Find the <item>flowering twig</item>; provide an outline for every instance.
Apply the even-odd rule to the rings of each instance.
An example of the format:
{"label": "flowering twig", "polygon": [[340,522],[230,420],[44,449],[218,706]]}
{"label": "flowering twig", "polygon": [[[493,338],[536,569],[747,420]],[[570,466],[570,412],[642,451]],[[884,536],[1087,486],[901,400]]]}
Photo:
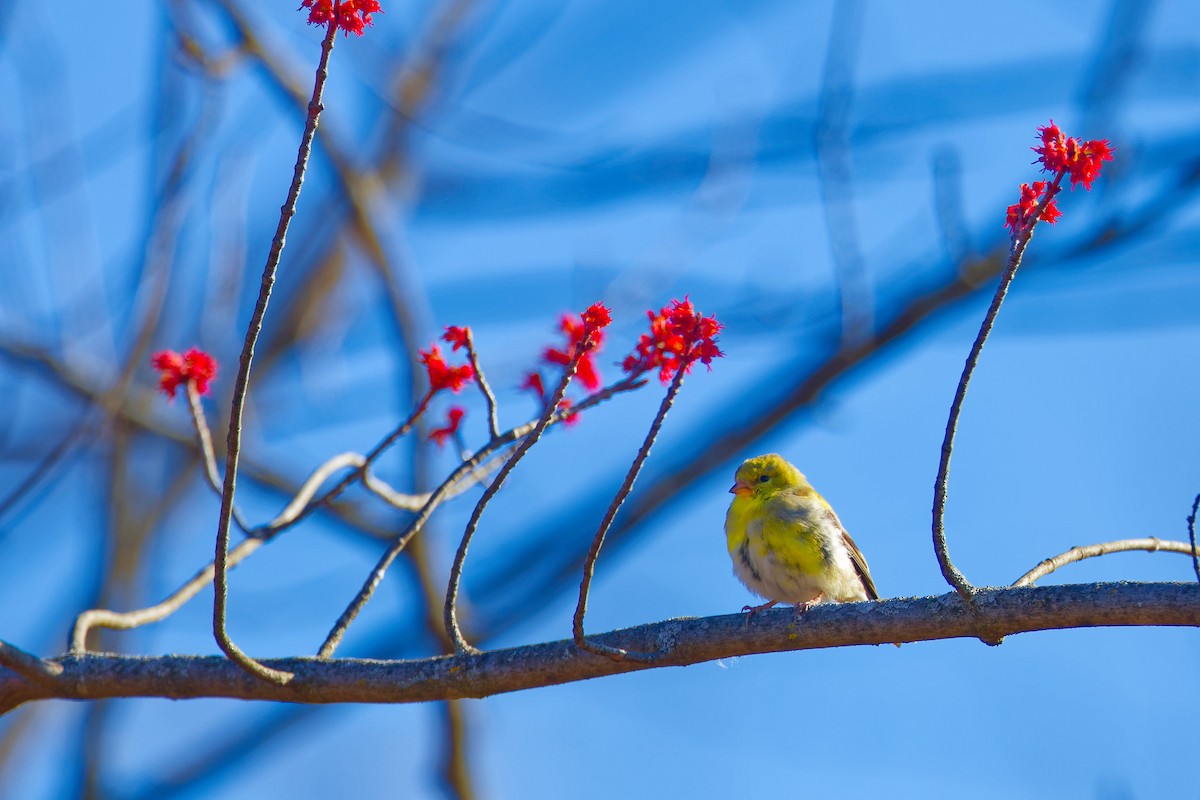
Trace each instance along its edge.
{"label": "flowering twig", "polygon": [[286,684],[293,677],[291,673],[267,667],[249,657],[231,640],[226,629],[227,601],[227,559],[230,521],[236,485],[236,480],[241,441],[241,425],[255,345],[262,326],[291,219],[295,212],[322,106],[321,100],[328,73],[328,65],[338,30],[336,25],[330,23],[324,39],[305,125],[287,198],[281,210],[277,227],[263,272],[257,302],[244,340],[231,404],[224,485],[215,547],[213,631],[216,641],[226,655],[251,674],[280,685]]}
{"label": "flowering twig", "polygon": [[502,486],[506,478],[552,422],[571,380],[574,376],[579,364],[594,343],[592,334],[609,323],[608,311],[597,303],[583,314],[585,332],[564,367],[562,376],[534,429],[523,440],[486,489],[474,509],[465,529],[450,570],[444,612],[444,621],[447,633],[458,653],[476,652],[475,648],[466,641],[457,620],[456,606],[462,571],[470,542],[485,508]]}
{"label": "flowering twig", "polygon": [[1197,494],[1192,507],[1191,513],[1187,518],[1187,524],[1194,570],[1197,576],[1197,580],[1200,581],[1200,554],[1197,553],[1195,529],[1195,525],[1197,517],[1197,512],[1200,507],[1200,494]]}
{"label": "flowering twig", "polygon": [[[220,499],[222,495],[222,483],[218,473],[211,435],[201,404],[201,396],[209,393],[209,385],[216,377],[218,369],[217,361],[208,353],[195,346],[183,353],[167,350],[154,353],[151,358],[151,365],[159,371],[159,388],[172,402],[178,389],[183,387],[198,442],[208,484]],[[232,518],[244,532],[249,530],[235,506],[232,512]]]}
{"label": "flowering twig", "polygon": [[1191,555],[1193,551],[1192,547],[1186,542],[1163,540],[1153,537],[1119,540],[1083,546],[1076,546],[1060,554],[1044,560],[1010,585],[1014,587],[1031,586],[1034,582],[1067,564],[1112,553],[1129,551],[1170,552]]}
{"label": "flowering twig", "polygon": [[944,578],[966,601],[971,601],[975,589],[950,559],[944,528],[944,519],[949,467],[959,417],[973,371],[1038,221],[1043,220],[1053,224],[1061,214],[1053,204],[1064,177],[1070,175],[1073,184],[1083,183],[1087,189],[1098,175],[1102,161],[1111,159],[1111,148],[1104,139],[1082,143],[1073,138],[1068,140],[1052,122],[1049,126],[1038,128],[1043,146],[1034,148],[1044,169],[1055,174],[1051,182],[1035,182],[1034,186],[1022,185],[1022,201],[1009,207],[1006,224],[1012,231],[1012,244],[1005,270],[967,358],[952,403],[942,445],[933,506],[933,540],[936,556]]}
{"label": "flowering twig", "polygon": [[636,652],[591,641],[585,638],[583,626],[589,592],[596,562],[606,534],[622,504],[632,489],[686,375],[686,370],[680,368],[675,375],[644,440],[621,486],[609,507],[595,535],[584,564],[577,605],[573,618],[573,639],[578,647],[620,661],[635,661],[650,664],[662,651],[651,653]]}
{"label": "flowering twig", "polygon": [[[186,393],[194,429],[201,448],[201,452],[208,484],[219,498],[222,494],[222,483],[218,472],[211,435],[201,404],[200,393],[195,382],[189,381],[186,385]],[[230,516],[243,532],[251,530],[235,505]]]}
{"label": "flowering twig", "polygon": [[484,397],[488,412],[488,422],[490,439],[494,440],[499,436],[497,404],[494,394],[481,368],[473,339],[473,333],[470,327],[447,326],[442,340],[452,344],[452,348],[455,352],[461,347],[466,347],[469,363],[473,370],[476,382]]}

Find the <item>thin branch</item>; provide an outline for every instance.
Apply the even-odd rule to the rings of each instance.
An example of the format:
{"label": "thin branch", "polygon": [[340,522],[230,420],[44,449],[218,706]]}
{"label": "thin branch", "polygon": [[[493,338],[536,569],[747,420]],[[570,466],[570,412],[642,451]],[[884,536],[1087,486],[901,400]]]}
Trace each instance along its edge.
{"label": "thin branch", "polygon": [[[326,475],[357,460],[356,469],[346,476],[318,499],[310,503],[307,498],[298,504],[299,495],[288,504],[287,508],[268,525],[255,531],[256,536],[275,535],[293,526],[321,507],[326,506],[357,480],[367,475],[367,471],[372,463],[397,440],[410,432],[418,419],[425,411],[433,394],[427,391],[415,409],[405,421],[382,440],[364,457],[349,452],[335,457],[320,467],[309,479],[309,484],[318,473]],[[369,482],[377,486],[387,486],[379,479],[371,478]],[[336,462],[337,466],[331,467]]]}
{"label": "thin branch", "polygon": [[450,569],[444,611],[444,622],[447,633],[457,653],[475,652],[475,648],[466,641],[457,620],[456,607],[462,572],[470,542],[487,505],[503,485],[505,480],[528,451],[539,439],[554,418],[568,385],[575,374],[579,362],[585,351],[583,345],[577,345],[568,363],[564,366],[563,374],[534,429],[525,437],[485,491],[477,503],[467,524]]}
{"label": "thin branch", "polygon": [[0,641],[0,664],[27,678],[41,682],[50,682],[59,677],[63,671],[62,665],[56,662],[45,660],[3,641]]}
{"label": "thin branch", "polygon": [[[422,528],[437,507],[454,485],[478,466],[479,462],[489,454],[486,448],[458,466],[441,485],[432,492],[422,508],[400,536],[394,539],[379,559],[357,594],[332,627],[317,653],[319,658],[331,658],[349,626],[371,597],[385,575],[392,562]],[[513,430],[507,435],[518,439]]]}
{"label": "thin branch", "polygon": [[243,653],[230,638],[226,629],[227,597],[226,562],[229,540],[229,531],[240,448],[242,418],[255,344],[260,333],[291,220],[295,212],[322,106],[321,99],[328,72],[328,64],[338,30],[335,19],[328,23],[314,82],[312,97],[287,199],[281,209],[279,221],[263,273],[258,298],[244,341],[232,400],[227,441],[226,469],[218,527],[215,556],[213,630],[216,641],[226,655],[249,673],[261,679],[284,685],[293,678],[291,674],[264,666]]}
{"label": "thin branch", "polygon": [[1190,546],[1190,552],[1192,556],[1193,566],[1198,582],[1200,582],[1200,554],[1197,553],[1196,543],[1195,526],[1197,516],[1197,512],[1200,507],[1200,494],[1197,494],[1192,507],[1191,513],[1187,518],[1187,522]]}
{"label": "thin branch", "polygon": [[[748,627],[742,614],[669,620],[593,636],[601,645],[633,651],[665,651],[653,665],[595,657],[566,640],[479,653],[399,660],[297,658],[269,660],[273,668],[297,675],[288,687],[257,679],[220,656],[183,656],[139,657],[103,654],[63,658],[64,673],[48,684],[0,668],[0,715],[30,701],[53,698],[160,697],[175,699],[209,697],[313,703],[406,703],[487,696],[660,667],[687,665],[754,654],[859,645],[942,640],[964,637],[999,639],[1007,635],[1031,631],[1118,626],[1200,626],[1200,586],[1193,583],[1110,583],[977,589],[970,605],[955,593],[923,598],[896,598],[875,602],[818,605],[797,622],[790,609],[764,612]],[[893,658],[889,648],[876,652],[872,657]]]}
{"label": "thin branch", "polygon": [[596,533],[584,563],[577,604],[573,618],[573,641],[582,649],[617,660],[633,660],[650,663],[661,653],[635,652],[613,648],[586,639],[583,626],[589,592],[597,559],[605,537],[618,511],[631,491],[656,439],[667,414],[672,406],[690,364],[679,368],[662,401],[648,432],[631,465],[622,484],[609,507]]}
{"label": "thin branch", "polygon": [[[91,609],[83,612],[75,619],[70,636],[69,651],[76,656],[85,655],[87,638],[91,629],[97,627],[119,630],[128,630],[163,620],[172,614],[212,583],[215,570],[214,562],[210,562],[173,593],[156,605],[128,612],[119,612],[103,609]],[[227,554],[227,569],[232,569],[269,540],[251,538],[245,540]]]}
{"label": "thin branch", "polygon": [[1025,249],[1032,236],[1036,223],[1045,207],[1056,196],[1063,175],[1060,171],[1032,216],[1033,223],[1019,235],[1015,235],[1005,270],[967,358],[958,384],[945,429],[935,487],[933,510],[933,540],[936,556],[944,578],[965,599],[971,599],[974,588],[950,559],[944,527],[944,519],[950,461],[958,422],[970,380],[984,345],[994,325],[996,318],[1020,263]]}
{"label": "thin branch", "polygon": [[466,346],[468,353],[469,362],[474,372],[476,383],[484,397],[488,411],[488,422],[490,439],[495,440],[499,437],[497,403],[493,392],[485,377],[479,362],[473,338],[473,333],[469,327],[466,330]]}
{"label": "thin branch", "polygon": [[1163,540],[1153,537],[1142,538],[1119,540],[1083,546],[1076,546],[1060,554],[1044,560],[1013,583],[1012,587],[1030,586],[1043,577],[1068,564],[1112,553],[1129,551],[1170,552],[1192,555],[1193,549],[1188,543],[1169,540]]}
{"label": "thin branch", "polygon": [[[128,612],[117,612],[101,609],[91,609],[80,614],[74,622],[69,644],[70,652],[77,655],[85,652],[88,633],[93,627],[127,630],[160,621],[176,611],[212,582],[215,566],[211,561],[171,595],[156,605]],[[365,460],[359,453],[344,453],[327,461],[311,474],[288,505],[271,525],[276,527],[263,536],[245,540],[228,554],[227,566],[231,569],[280,533],[282,526],[276,524],[293,518],[306,504],[330,475],[347,466],[362,466]],[[396,493],[386,484],[368,475],[363,481],[366,486],[397,507],[407,507],[400,504],[400,498],[414,498]],[[452,497],[473,485],[469,478],[452,485],[445,497]]]}
{"label": "thin branch", "polygon": [[[456,470],[437,491],[420,495],[401,495],[369,472],[363,473],[363,485],[397,508],[423,512],[425,520],[441,502],[456,497],[474,486],[494,470],[504,455],[503,450],[534,428],[534,423],[528,423],[503,434],[496,442],[473,456],[460,470]],[[92,609],[81,613],[75,620],[69,640],[69,651],[77,656],[86,652],[86,640],[93,627],[127,630],[160,621],[171,615],[213,581],[215,566],[211,561],[173,593],[155,606],[126,612]],[[232,569],[287,528],[331,474],[348,466],[364,466],[366,458],[356,453],[344,453],[327,461],[310,475],[286,507],[267,527],[262,535],[247,539],[228,553],[227,566]],[[596,393],[579,404],[578,409],[590,407],[619,393],[640,387],[645,381],[626,379]],[[404,548],[393,543],[395,550],[387,564]],[[414,533],[420,526],[415,520],[410,529]],[[556,415],[554,422],[560,422],[563,415]]]}
{"label": "thin branch", "polygon": [[[222,482],[219,475],[210,430],[207,424],[201,403],[200,396],[194,381],[190,380],[186,384],[186,392],[193,425],[200,446],[202,458],[208,483],[219,499],[222,494]],[[231,514],[233,520],[243,532],[251,530],[235,505]]]}

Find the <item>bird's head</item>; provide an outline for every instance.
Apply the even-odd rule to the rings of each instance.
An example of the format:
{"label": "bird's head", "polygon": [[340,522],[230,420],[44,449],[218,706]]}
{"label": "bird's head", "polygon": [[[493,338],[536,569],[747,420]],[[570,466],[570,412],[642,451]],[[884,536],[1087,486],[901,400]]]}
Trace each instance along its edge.
{"label": "bird's head", "polygon": [[740,497],[768,497],[780,491],[792,490],[805,486],[807,482],[805,476],[794,466],[777,454],[769,454],[752,458],[743,462],[735,473],[735,482],[729,491]]}

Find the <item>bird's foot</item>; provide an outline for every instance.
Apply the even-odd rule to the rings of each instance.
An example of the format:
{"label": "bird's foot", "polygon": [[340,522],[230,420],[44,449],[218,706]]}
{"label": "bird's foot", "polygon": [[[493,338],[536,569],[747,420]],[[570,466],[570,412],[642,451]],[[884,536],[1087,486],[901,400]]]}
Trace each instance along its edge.
{"label": "bird's foot", "polygon": [[755,606],[747,605],[743,607],[742,611],[747,613],[746,622],[748,624],[755,614],[770,608],[776,605],[779,601],[770,601],[763,604]]}
{"label": "bird's foot", "polygon": [[793,616],[798,617],[806,613],[814,606],[821,602],[824,598],[824,594],[822,592],[810,600],[803,603],[795,604],[793,608]]}

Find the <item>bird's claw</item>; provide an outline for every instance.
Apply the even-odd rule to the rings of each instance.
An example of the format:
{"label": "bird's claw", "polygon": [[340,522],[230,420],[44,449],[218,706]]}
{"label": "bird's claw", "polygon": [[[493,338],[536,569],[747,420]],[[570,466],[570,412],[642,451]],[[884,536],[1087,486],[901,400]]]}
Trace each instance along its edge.
{"label": "bird's claw", "polygon": [[760,612],[770,608],[777,604],[778,601],[768,601],[770,602],[755,606],[747,605],[743,606],[742,611],[747,614],[746,623],[749,624],[754,615]]}

